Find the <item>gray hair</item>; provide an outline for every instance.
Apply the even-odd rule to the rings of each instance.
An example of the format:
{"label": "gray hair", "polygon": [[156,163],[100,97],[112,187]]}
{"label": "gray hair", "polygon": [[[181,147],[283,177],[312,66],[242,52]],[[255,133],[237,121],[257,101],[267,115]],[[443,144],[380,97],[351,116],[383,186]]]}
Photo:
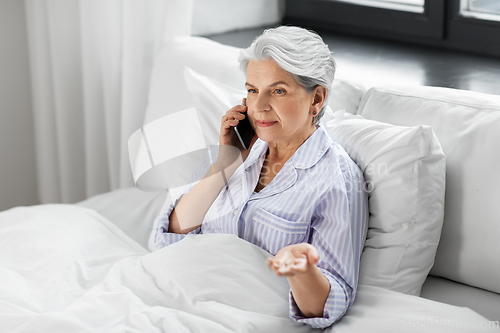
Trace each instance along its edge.
{"label": "gray hair", "polygon": [[327,96],[322,108],[317,116],[313,118],[313,125],[317,125],[324,114],[329,96],[335,72],[335,62],[328,47],[317,33],[299,27],[289,26],[279,26],[279,27],[265,30],[261,35],[257,37],[249,47],[240,51],[239,61],[241,69],[246,73],[250,60],[261,60],[272,59],[283,69],[292,75],[304,89],[310,93],[318,86],[322,86],[326,88],[327,92]]}

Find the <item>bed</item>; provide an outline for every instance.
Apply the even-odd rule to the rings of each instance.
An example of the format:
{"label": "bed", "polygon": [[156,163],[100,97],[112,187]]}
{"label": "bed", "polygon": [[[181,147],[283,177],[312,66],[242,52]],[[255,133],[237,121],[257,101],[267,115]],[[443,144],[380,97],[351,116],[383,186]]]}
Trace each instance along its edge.
{"label": "bed", "polygon": [[[430,271],[438,278],[450,278],[433,264],[445,259],[439,240],[449,241],[444,233],[448,232],[446,213],[455,198],[445,193],[454,156],[442,128],[429,126],[430,122],[400,124],[390,119],[378,119],[370,113],[377,98],[396,98],[407,97],[433,100],[429,91],[373,89],[366,91],[361,85],[337,80],[334,85],[335,94],[323,123],[337,142],[341,142],[374,186],[370,191],[370,229],[362,260],[360,283],[354,304],[340,321],[325,329],[317,329],[292,321],[288,316],[288,287],[286,279],[275,276],[264,264],[269,253],[232,235],[191,235],[179,242],[153,252],[152,238],[159,216],[171,197],[154,174],[160,165],[135,170],[134,175],[139,188],[158,189],[147,193],[137,188],[126,188],[99,195],[73,205],[53,204],[14,208],[0,213],[0,324],[5,332],[366,332],[460,332],[499,331],[500,327],[495,306],[499,304],[498,266],[482,272],[482,280],[469,282],[490,294],[479,302],[492,311],[480,314],[469,307],[454,305],[419,297]],[[240,99],[242,76],[236,66],[237,49],[196,37],[181,37],[169,42],[158,57],[153,74],[148,107],[141,135],[148,135],[147,124],[193,106],[197,108],[206,143],[213,144],[220,116],[214,110]],[[498,98],[484,96],[483,102],[490,106],[489,127],[500,121]],[[498,231],[498,224],[475,225],[483,231]],[[181,173],[193,161],[185,160],[174,167]],[[132,167],[142,153],[132,151]],[[486,236],[483,245],[491,250],[490,238]],[[485,254],[482,261],[496,260]],[[463,243],[467,245],[467,235],[462,234]],[[410,106],[398,101],[406,110]],[[431,111],[419,109],[424,115]],[[386,169],[372,169],[384,165]]]}

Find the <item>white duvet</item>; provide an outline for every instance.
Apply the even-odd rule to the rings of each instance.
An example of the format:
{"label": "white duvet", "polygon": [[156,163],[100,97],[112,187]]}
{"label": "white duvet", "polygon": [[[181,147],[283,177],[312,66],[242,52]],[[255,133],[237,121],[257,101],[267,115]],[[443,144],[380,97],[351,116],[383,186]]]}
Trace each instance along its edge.
{"label": "white duvet", "polygon": [[[285,278],[276,277],[265,265],[265,258],[270,256],[267,252],[232,235],[190,235],[183,240],[151,254],[105,218],[91,210],[73,205],[42,205],[30,207],[20,207],[0,213],[0,332],[304,332],[316,331],[305,325],[293,322],[288,316],[288,285]],[[342,320],[324,331],[331,332],[470,332],[499,329],[495,325],[471,310],[452,306],[369,286],[360,286],[355,303]]]}

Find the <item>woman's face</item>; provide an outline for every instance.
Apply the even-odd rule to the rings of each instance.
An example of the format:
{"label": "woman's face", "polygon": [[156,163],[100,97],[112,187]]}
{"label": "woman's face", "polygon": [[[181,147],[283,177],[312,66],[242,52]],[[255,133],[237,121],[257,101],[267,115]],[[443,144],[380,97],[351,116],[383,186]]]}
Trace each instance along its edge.
{"label": "woman's face", "polygon": [[315,128],[312,124],[312,105],[314,101],[314,93],[308,93],[295,79],[292,75],[284,70],[273,60],[263,60],[257,61],[251,60],[248,66],[246,87],[248,92],[247,97],[248,116],[259,138],[264,141],[287,145],[296,143],[300,145],[313,133]]}

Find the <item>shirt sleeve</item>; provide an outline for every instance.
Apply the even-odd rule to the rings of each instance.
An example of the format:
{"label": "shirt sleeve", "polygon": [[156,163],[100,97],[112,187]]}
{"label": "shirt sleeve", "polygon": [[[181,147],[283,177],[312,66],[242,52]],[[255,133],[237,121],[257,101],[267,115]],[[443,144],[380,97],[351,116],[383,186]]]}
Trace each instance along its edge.
{"label": "shirt sleeve", "polygon": [[[157,228],[154,243],[157,250],[162,248],[166,246],[181,240],[189,234],[199,234],[201,231],[201,226],[187,233],[183,234],[174,233],[168,232],[170,215],[183,194],[187,193],[190,189],[175,198],[170,198],[170,202],[162,214],[157,225]],[[191,188],[195,186],[193,185]]]}
{"label": "shirt sleeve", "polygon": [[340,282],[327,270],[319,268],[328,280],[330,284],[330,289],[323,313],[323,317],[318,317],[308,318],[304,317],[294,299],[291,290],[289,294],[289,307],[290,317],[295,321],[307,324],[314,328],[324,328],[331,325],[342,318],[342,317],[348,309],[352,293],[351,289],[345,290],[345,282]]}
{"label": "shirt sleeve", "polygon": [[156,226],[154,241],[154,245],[157,250],[171,244],[181,240],[189,234],[199,234],[201,231],[201,226],[185,234],[172,233],[168,232],[170,216],[181,197],[192,189],[203,177],[209,169],[215,159],[217,159],[218,154],[218,150],[209,151],[205,157],[201,159],[190,179],[191,183],[174,189],[169,190],[163,212],[155,226]]}
{"label": "shirt sleeve", "polygon": [[359,262],[365,239],[368,223],[368,199],[364,187],[364,180],[361,172],[353,174],[348,178],[340,177],[340,181],[336,181],[323,196],[316,208],[311,223],[311,231],[309,242],[318,250],[320,258],[317,265],[330,283],[330,291],[324,307],[323,317],[307,318],[303,316],[294,299],[291,290],[289,295],[290,303],[289,311],[291,319],[309,325],[315,328],[325,328],[340,320],[354,301],[357,287],[359,268]]}

